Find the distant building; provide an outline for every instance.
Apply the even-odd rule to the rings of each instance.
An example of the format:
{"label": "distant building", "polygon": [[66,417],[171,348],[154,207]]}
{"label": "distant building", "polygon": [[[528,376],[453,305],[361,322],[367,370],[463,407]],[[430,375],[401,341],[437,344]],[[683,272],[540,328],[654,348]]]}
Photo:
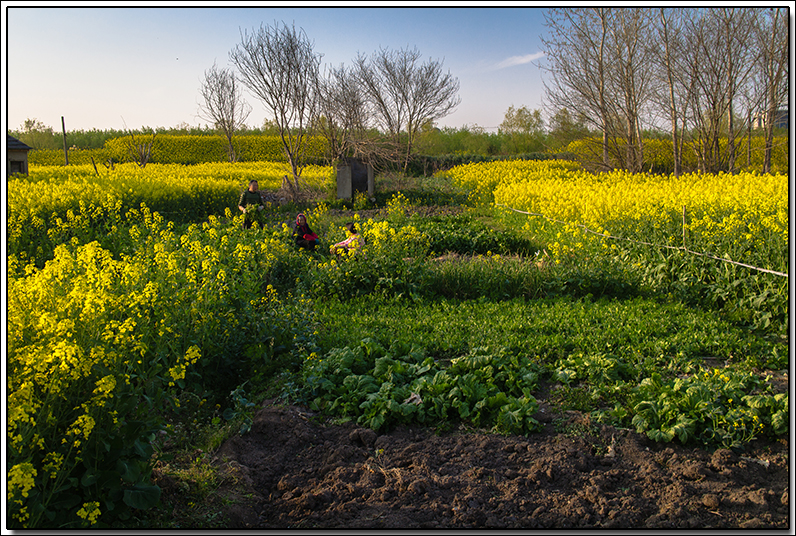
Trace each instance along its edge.
{"label": "distant building", "polygon": [[12,136],[7,135],[7,145],[6,149],[7,155],[7,177],[16,173],[28,175],[28,153],[32,148]]}
{"label": "distant building", "polygon": [[[779,109],[774,115],[774,127],[776,128],[789,129],[789,111],[786,109]],[[764,128],[766,125],[766,113],[761,113],[754,117],[752,126],[756,129]]]}

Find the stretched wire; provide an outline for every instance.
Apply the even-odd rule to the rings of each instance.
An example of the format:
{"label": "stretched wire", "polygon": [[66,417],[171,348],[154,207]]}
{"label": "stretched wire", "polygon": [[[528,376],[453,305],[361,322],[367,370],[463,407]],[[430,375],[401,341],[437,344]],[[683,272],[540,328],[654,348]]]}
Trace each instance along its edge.
{"label": "stretched wire", "polygon": [[709,258],[716,260],[775,275],[785,277],[790,277],[787,273],[780,272],[758,267],[724,258],[718,257],[705,253],[697,252],[682,246],[672,246],[645,242],[598,232],[590,229],[584,225],[555,219],[543,214],[528,212],[519,210],[500,203],[495,203],[496,206],[503,207],[517,213],[534,216],[538,216],[554,222],[569,225],[574,225],[589,233],[606,238],[618,240],[623,240],[643,245],[671,249]]}

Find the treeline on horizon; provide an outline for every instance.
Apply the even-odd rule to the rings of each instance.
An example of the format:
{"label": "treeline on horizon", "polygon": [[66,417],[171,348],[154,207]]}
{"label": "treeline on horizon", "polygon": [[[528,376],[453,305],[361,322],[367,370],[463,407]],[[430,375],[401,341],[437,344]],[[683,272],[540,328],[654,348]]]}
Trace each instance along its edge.
{"label": "treeline on horizon", "polygon": [[[564,155],[572,142],[593,138],[599,134],[587,127],[584,118],[573,117],[567,109],[562,109],[545,124],[538,110],[529,111],[526,107],[515,109],[512,105],[497,132],[490,132],[478,125],[465,125],[461,127],[438,127],[433,124],[427,124],[422,127],[415,149],[416,160],[427,163],[430,158],[435,158],[467,155],[471,161],[479,156],[489,159],[494,158]],[[114,129],[66,130],[66,146],[71,149],[103,149],[108,140],[122,138],[157,135],[176,136],[219,136],[219,131],[207,125],[197,126],[183,124],[171,127],[145,127],[123,130]],[[16,130],[7,130],[9,134],[36,150],[64,150],[64,135],[36,119],[28,119]],[[267,120],[262,127],[244,127],[236,132],[235,137],[260,136],[272,137],[279,135],[278,128]],[[658,130],[645,130],[643,138],[647,140],[665,140],[669,137],[668,133]],[[777,129],[776,137],[788,137],[788,129]],[[753,138],[763,137],[763,130],[756,129],[751,132]]]}
{"label": "treeline on horizon", "polygon": [[[490,132],[477,124],[458,127],[438,127],[433,123],[427,123],[421,127],[417,153],[427,155],[435,155],[463,153],[490,156],[505,156],[524,153],[556,152],[566,147],[570,142],[597,134],[586,127],[584,118],[576,118],[566,109],[560,111],[545,125],[539,110],[530,110],[526,107],[516,108],[512,106],[508,110],[497,132]],[[210,125],[192,126],[184,123],[171,127],[152,127],[146,126],[136,129],[82,129],[66,131],[66,144],[68,148],[87,149],[101,149],[109,139],[133,136],[158,135],[171,135],[214,136],[221,133]],[[8,133],[34,149],[63,149],[64,142],[62,133],[36,119],[28,119],[15,130],[9,129]],[[279,129],[267,119],[261,127],[245,126],[235,132],[235,136],[279,136]],[[663,138],[667,133],[650,131],[649,138]],[[375,131],[371,134],[387,136]]]}

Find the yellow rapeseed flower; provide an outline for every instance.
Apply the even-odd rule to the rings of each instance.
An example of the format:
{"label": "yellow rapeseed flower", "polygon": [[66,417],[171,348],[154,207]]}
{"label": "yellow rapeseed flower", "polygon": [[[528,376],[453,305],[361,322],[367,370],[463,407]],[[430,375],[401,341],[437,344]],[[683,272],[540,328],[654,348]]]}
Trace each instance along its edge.
{"label": "yellow rapeseed flower", "polygon": [[101,512],[99,508],[99,502],[94,501],[92,502],[83,503],[83,504],[81,509],[77,511],[77,515],[83,519],[88,521],[92,525],[96,523],[99,516],[100,516]]}
{"label": "yellow rapeseed flower", "polygon": [[35,487],[35,482],[34,478],[38,474],[36,470],[30,462],[25,462],[13,466],[8,472],[8,500],[12,501],[18,492],[22,497],[27,498],[30,490]]}

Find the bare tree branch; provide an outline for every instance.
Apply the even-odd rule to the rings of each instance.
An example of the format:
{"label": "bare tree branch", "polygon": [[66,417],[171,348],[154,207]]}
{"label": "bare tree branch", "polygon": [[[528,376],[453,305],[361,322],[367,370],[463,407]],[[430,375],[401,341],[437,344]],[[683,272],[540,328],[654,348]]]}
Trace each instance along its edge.
{"label": "bare tree branch", "polygon": [[300,188],[300,176],[305,160],[307,131],[317,113],[319,68],[321,56],[314,53],[313,47],[303,30],[296,30],[295,26],[289,27],[285,24],[275,23],[273,27],[262,26],[252,33],[242,32],[241,41],[230,53],[230,59],[239,71],[243,84],[262,101],[266,108],[274,117],[292,173],[292,181],[285,184],[289,194],[295,195]]}
{"label": "bare tree branch", "polygon": [[763,172],[770,173],[775,120],[775,116],[781,107],[787,104],[789,90],[788,25],[787,12],[779,8],[773,8],[761,13],[756,29],[755,35],[760,52],[756,65],[759,76],[758,87],[762,95],[760,108],[765,115],[764,127],[765,141],[765,148]]}
{"label": "bare tree branch", "polygon": [[320,79],[319,88],[319,115],[317,128],[327,139],[330,160],[338,160],[350,156],[357,156],[357,141],[365,139],[369,119],[366,96],[353,71],[342,66],[338,68],[329,68],[325,78]]}
{"label": "bare tree branch", "polygon": [[244,101],[234,73],[230,70],[217,68],[215,62],[210,69],[205,71],[200,90],[200,95],[203,101],[199,107],[200,117],[212,123],[226,138],[228,158],[230,162],[238,161],[233,145],[233,134],[242,127],[252,110],[250,105]]}
{"label": "bare tree branch", "polygon": [[448,73],[442,73],[442,63],[434,60],[419,65],[420,53],[416,48],[391,51],[382,48],[368,57],[359,54],[355,61],[354,71],[363,88],[377,125],[387,133],[395,147],[401,145],[400,137],[402,133],[407,137],[402,157],[404,169],[407,168],[413,145],[421,125],[427,121],[441,118],[452,112],[461,100],[458,96],[459,81]]}

